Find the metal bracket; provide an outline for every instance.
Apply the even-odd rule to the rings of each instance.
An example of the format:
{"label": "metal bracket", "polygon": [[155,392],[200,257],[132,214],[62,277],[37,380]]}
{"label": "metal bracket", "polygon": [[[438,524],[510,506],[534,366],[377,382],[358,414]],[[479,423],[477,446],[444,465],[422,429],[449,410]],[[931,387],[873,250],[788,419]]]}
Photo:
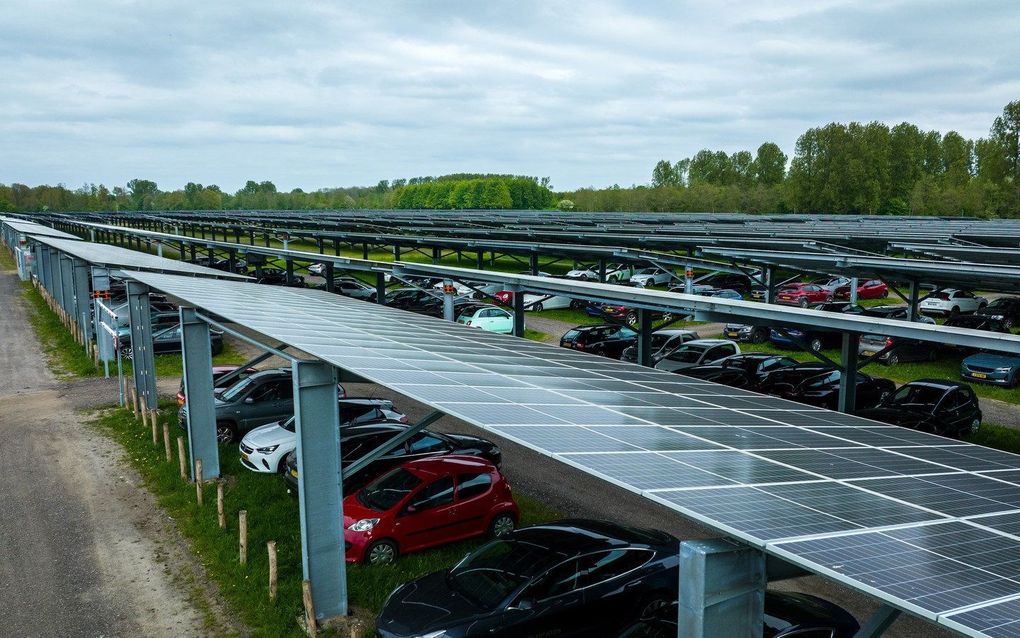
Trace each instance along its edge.
{"label": "metal bracket", "polygon": [[445,413],[438,411],[433,411],[417,423],[410,425],[398,435],[377,447],[343,469],[343,478],[345,479],[363,469],[371,463],[379,458],[396,446],[405,442],[445,415]]}
{"label": "metal bracket", "polygon": [[855,635],[854,638],[877,638],[883,634],[888,627],[892,625],[901,613],[901,611],[886,604],[881,606]]}

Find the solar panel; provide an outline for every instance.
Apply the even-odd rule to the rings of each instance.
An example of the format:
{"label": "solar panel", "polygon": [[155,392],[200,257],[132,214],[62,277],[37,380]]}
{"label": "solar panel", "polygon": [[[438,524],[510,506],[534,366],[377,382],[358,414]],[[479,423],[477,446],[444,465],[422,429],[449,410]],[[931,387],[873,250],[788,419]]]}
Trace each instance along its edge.
{"label": "solar panel", "polygon": [[[1020,553],[1020,457],[906,429],[793,404],[681,376],[556,348],[323,292],[141,273],[139,281],[373,381],[634,492],[809,570],[824,574],[940,623],[956,611],[953,621],[977,635],[994,621],[975,610],[1020,593],[1012,559]],[[991,568],[992,554],[978,550],[983,541],[1008,565]]]}
{"label": "solar panel", "polygon": [[250,279],[246,276],[222,271],[182,261],[165,258],[138,251],[110,245],[52,237],[34,236],[34,240],[95,265],[188,274],[222,278],[241,279]]}
{"label": "solar panel", "polygon": [[41,236],[59,238],[78,241],[80,239],[74,235],[43,225],[31,222],[9,219],[3,219],[3,224],[8,226],[16,232],[36,236]]}

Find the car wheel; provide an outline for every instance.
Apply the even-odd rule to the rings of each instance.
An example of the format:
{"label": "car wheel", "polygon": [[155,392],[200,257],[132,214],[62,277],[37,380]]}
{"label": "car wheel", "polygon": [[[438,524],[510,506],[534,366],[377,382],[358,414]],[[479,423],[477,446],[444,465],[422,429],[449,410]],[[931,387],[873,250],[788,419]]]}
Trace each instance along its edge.
{"label": "car wheel", "polygon": [[673,314],[669,312],[665,312],[662,316],[661,321],[664,323],[669,323],[673,321]]}
{"label": "car wheel", "polygon": [[592,348],[591,353],[597,356],[606,356],[605,346],[600,344]]}
{"label": "car wheel", "polygon": [[285,474],[287,471],[287,466],[286,462],[288,454],[284,454],[281,458],[278,465],[277,472],[280,474]]}
{"label": "car wheel", "polygon": [[633,325],[637,324],[638,320],[638,313],[634,311],[627,312],[626,319],[627,323]]}
{"label": "car wheel", "polygon": [[584,303],[578,300],[572,300],[570,303],[570,308],[573,309],[583,309],[584,307]]}
{"label": "car wheel", "polygon": [[823,345],[821,339],[816,337],[812,339],[809,343],[810,350],[813,352],[821,352]]}
{"label": "car wheel", "polygon": [[806,298],[802,298],[799,303],[800,308],[807,308],[808,306],[808,301]]}
{"label": "car wheel", "polygon": [[235,442],[237,433],[236,426],[230,422],[222,421],[216,423],[216,434],[218,443],[227,444]]}
{"label": "car wheel", "polygon": [[643,621],[654,620],[659,612],[671,604],[666,600],[666,596],[660,593],[657,593],[642,603],[640,608],[639,619]]}
{"label": "car wheel", "polygon": [[968,434],[972,434],[977,433],[981,425],[981,421],[980,417],[975,417],[971,422],[968,428],[965,433]]}
{"label": "car wheel", "polygon": [[536,303],[536,304],[532,306],[532,310],[535,312],[541,312],[545,309],[542,303]]}
{"label": "car wheel", "polygon": [[1003,321],[1003,326],[1007,331],[1011,331],[1014,327],[1016,321],[1012,318],[1005,318]]}
{"label": "car wheel", "polygon": [[394,562],[398,554],[397,546],[391,541],[387,540],[380,540],[371,544],[366,550],[364,560],[365,564],[370,565],[379,565],[390,564]]}
{"label": "car wheel", "polygon": [[888,288],[882,292],[882,298],[886,298],[890,295],[889,294]]}
{"label": "car wheel", "polygon": [[131,347],[122,348],[121,353],[122,357],[129,360],[132,359],[133,351]]}
{"label": "car wheel", "polygon": [[955,317],[959,315],[960,313],[960,308],[957,306],[953,306],[950,311],[950,315],[951,317]]}
{"label": "car wheel", "polygon": [[892,353],[884,360],[884,364],[891,367],[896,365],[899,363],[899,359],[898,354]]}
{"label": "car wheel", "polygon": [[763,343],[768,340],[769,334],[769,330],[752,330],[750,341],[755,344],[759,344]]}
{"label": "car wheel", "polygon": [[512,514],[506,512],[498,514],[494,517],[489,526],[488,534],[490,538],[501,538],[514,531],[516,524],[515,520]]}

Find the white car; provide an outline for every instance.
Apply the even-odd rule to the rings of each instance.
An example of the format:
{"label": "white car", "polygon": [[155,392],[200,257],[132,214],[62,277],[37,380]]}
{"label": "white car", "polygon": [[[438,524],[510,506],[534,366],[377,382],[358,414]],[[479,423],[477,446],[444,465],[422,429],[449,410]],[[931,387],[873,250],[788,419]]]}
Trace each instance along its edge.
{"label": "white car", "polygon": [[310,274],[314,275],[321,276],[325,273],[326,269],[326,264],[321,262],[315,263],[309,265],[307,270]]}
{"label": "white car", "polygon": [[[247,469],[262,473],[284,472],[286,456],[296,448],[295,418],[291,417],[283,421],[266,424],[255,428],[245,435],[239,445],[241,462]],[[408,420],[407,416],[396,410],[390,401],[381,399],[342,399],[340,403],[340,418],[343,425],[348,425],[398,421],[406,424]]]}
{"label": "white car", "polygon": [[349,277],[339,278],[334,280],[333,286],[336,293],[356,299],[367,300],[374,300],[376,293],[375,288],[369,286],[360,280]]}
{"label": "white car", "polygon": [[461,310],[456,320],[459,323],[497,333],[512,334],[513,330],[513,314],[505,309],[492,305],[472,304]]}
{"label": "white car", "polygon": [[687,342],[668,353],[654,365],[656,369],[672,372],[699,365],[706,365],[735,354],[740,354],[741,350],[736,342],[722,339],[699,339]]}
{"label": "white car", "polygon": [[[470,286],[465,283],[454,281],[451,284],[455,287],[457,296],[466,296],[477,299],[484,295],[481,293],[491,295],[503,289],[504,284],[474,282],[470,282]],[[444,285],[443,282],[438,282],[432,288],[442,291]]]}
{"label": "white car", "polygon": [[[634,273],[633,267],[625,264],[612,263],[606,265],[606,282],[612,282],[627,281]],[[578,279],[593,281],[599,281],[599,269],[597,264],[590,266],[582,266],[566,273],[565,278]]]}
{"label": "white car", "polygon": [[570,309],[574,299],[561,295],[548,295],[529,293],[525,293],[523,299],[525,311],[539,311],[555,309]]}
{"label": "white car", "polygon": [[931,293],[917,305],[920,313],[950,316],[960,314],[970,314],[988,305],[988,300],[983,297],[976,296],[972,293],[957,289],[945,288]]}
{"label": "white car", "polygon": [[674,279],[673,274],[660,268],[652,267],[639,270],[630,277],[629,281],[641,287],[652,285],[662,285],[667,284]]}
{"label": "white car", "polygon": [[851,280],[848,278],[840,276],[833,277],[825,277],[813,280],[810,283],[818,286],[831,293],[834,293],[837,288],[849,285]]}

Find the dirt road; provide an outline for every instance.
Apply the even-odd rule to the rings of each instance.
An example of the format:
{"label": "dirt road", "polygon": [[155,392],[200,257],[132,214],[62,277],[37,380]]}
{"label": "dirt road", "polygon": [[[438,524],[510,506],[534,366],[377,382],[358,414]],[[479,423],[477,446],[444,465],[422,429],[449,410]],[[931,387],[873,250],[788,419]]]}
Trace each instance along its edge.
{"label": "dirt road", "polygon": [[0,359],[0,476],[4,487],[0,505],[0,607],[4,636],[199,636],[235,633],[214,594],[201,596],[214,602],[196,606],[187,596],[206,579],[173,528],[123,459],[121,449],[87,425],[76,408],[115,397],[112,391],[95,392],[96,385],[115,388],[108,382],[93,380],[79,384],[61,382],[50,373],[27,318],[18,280],[14,273],[2,272],[0,276]]}

